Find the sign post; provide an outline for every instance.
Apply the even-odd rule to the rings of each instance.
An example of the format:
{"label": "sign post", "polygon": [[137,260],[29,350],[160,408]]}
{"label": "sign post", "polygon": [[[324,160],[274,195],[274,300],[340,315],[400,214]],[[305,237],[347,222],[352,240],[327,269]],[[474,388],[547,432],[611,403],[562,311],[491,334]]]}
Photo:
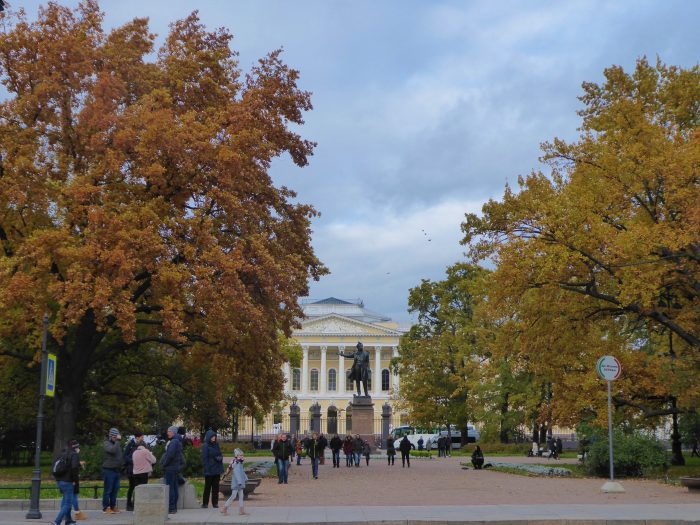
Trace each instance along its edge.
{"label": "sign post", "polygon": [[43,410],[45,397],[48,395],[53,397],[55,389],[56,356],[52,354],[53,358],[51,370],[51,392],[49,395],[49,355],[47,351],[48,326],[49,320],[48,314],[44,314],[43,319],[42,354],[39,397],[37,420],[37,431],[35,445],[35,467],[32,472],[32,480],[30,502],[30,507],[26,515],[26,519],[42,519],[42,514],[39,507],[41,480],[41,447],[44,415]]}
{"label": "sign post", "polygon": [[623,493],[625,491],[621,484],[614,481],[613,448],[612,417],[611,386],[611,382],[621,376],[621,365],[618,359],[612,356],[603,356],[597,362],[596,369],[599,377],[607,382],[608,433],[609,437],[609,465],[610,479],[601,488],[602,492],[609,493]]}

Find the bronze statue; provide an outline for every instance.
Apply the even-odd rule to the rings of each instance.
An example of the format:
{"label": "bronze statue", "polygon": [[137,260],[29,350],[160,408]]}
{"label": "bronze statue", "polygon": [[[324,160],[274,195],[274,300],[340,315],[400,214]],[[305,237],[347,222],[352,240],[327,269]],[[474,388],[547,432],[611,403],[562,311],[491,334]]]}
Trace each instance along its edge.
{"label": "bronze statue", "polygon": [[361,396],[360,387],[361,383],[363,387],[365,396],[369,397],[367,385],[371,372],[369,365],[369,353],[365,351],[362,343],[358,342],[356,346],[356,351],[349,354],[342,352],[338,352],[338,355],[348,358],[353,358],[353,364],[348,374],[347,379],[350,381],[355,381],[357,390],[357,396]]}

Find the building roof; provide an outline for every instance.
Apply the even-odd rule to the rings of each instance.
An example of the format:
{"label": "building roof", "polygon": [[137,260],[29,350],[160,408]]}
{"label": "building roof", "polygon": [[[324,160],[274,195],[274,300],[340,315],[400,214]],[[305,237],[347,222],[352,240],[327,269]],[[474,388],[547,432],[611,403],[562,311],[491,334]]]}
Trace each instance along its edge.
{"label": "building roof", "polygon": [[364,303],[360,300],[353,302],[343,300],[331,297],[321,300],[301,305],[306,319],[311,319],[332,314],[335,314],[367,323],[381,323],[390,322],[391,318],[365,308]]}

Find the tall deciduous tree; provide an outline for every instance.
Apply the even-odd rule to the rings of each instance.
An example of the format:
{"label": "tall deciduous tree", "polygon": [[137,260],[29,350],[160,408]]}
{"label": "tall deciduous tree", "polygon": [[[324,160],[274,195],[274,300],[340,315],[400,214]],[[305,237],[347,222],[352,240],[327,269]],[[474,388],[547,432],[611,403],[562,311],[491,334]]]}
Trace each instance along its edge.
{"label": "tall deciduous tree", "polygon": [[487,272],[479,267],[462,264],[457,264],[448,268],[445,281],[423,280],[420,285],[410,290],[408,311],[418,313],[418,321],[401,340],[401,351],[398,360],[398,370],[401,377],[400,399],[415,423],[426,426],[432,424],[449,425],[453,424],[464,425],[468,419],[468,383],[465,378],[476,377],[478,366],[476,341],[477,331],[472,321],[476,304],[479,299],[480,281]]}
{"label": "tall deciduous tree", "polygon": [[[140,348],[189,352],[206,348],[231,359],[238,390],[267,403],[283,384],[278,333],[288,333],[301,311],[296,299],[308,292],[308,280],[325,272],[310,245],[310,220],[316,213],[311,206],[295,203],[292,190],[275,187],[268,173],[273,158],[287,153],[298,167],[306,165],[314,145],[291,128],[303,123],[303,112],[311,109],[310,94],[297,86],[298,72],[283,64],[278,50],[270,53],[246,74],[239,69],[227,30],[206,31],[195,13],[173,25],[153,60],[154,38],[145,19],[136,19],[107,33],[102,28],[103,14],[94,0],[84,0],[74,12],[51,2],[40,10],[37,21],[29,23],[22,12],[6,15],[0,39],[0,78],[10,96],[0,106],[0,339],[7,341],[26,335],[38,343],[41,316],[46,309],[51,315],[50,348],[59,355],[55,448],[74,434],[87,378],[92,371]],[[0,353],[30,361],[34,352],[5,352],[2,345]]]}
{"label": "tall deciduous tree", "polygon": [[[483,207],[483,216],[467,215],[463,228],[473,261],[491,258],[497,266],[495,288],[509,301],[540,310],[539,322],[550,321],[549,331],[543,330],[540,339],[560,339],[554,327],[574,317],[583,326],[593,327],[583,319],[596,321],[595,348],[610,347],[613,340],[639,367],[640,378],[652,374],[652,379],[629,387],[647,386],[647,394],[634,397],[621,392],[616,398],[617,405],[637,408],[647,415],[676,414],[685,407],[696,406],[697,390],[685,388],[689,376],[698,377],[697,361],[700,354],[700,123],[700,67],[682,69],[640,59],[631,75],[618,66],[606,69],[604,84],[584,83],[581,139],[570,144],[558,139],[543,145],[544,159],[553,168],[550,175],[535,173],[519,180],[520,190],[517,194],[508,187],[501,202],[491,201]],[[572,335],[569,347],[550,348],[553,357],[569,354],[571,363],[582,362],[573,349],[582,350]],[[637,400],[643,397],[666,406],[663,411]],[[635,342],[633,327],[646,336]],[[679,450],[675,462],[683,460]]]}

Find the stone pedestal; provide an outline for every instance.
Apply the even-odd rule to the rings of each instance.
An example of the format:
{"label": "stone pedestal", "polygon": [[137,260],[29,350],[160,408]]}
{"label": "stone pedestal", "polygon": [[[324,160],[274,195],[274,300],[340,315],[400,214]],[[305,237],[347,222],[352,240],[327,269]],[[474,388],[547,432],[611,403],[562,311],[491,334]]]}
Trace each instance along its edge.
{"label": "stone pedestal", "polygon": [[168,501],[168,489],[167,485],[161,484],[150,483],[137,486],[135,489],[134,504],[134,525],[163,525],[167,519]]}
{"label": "stone pedestal", "polygon": [[201,502],[197,497],[195,487],[187,480],[185,484],[180,486],[179,489],[178,506],[177,504],[178,509],[191,509],[200,508]]}
{"label": "stone pedestal", "polygon": [[352,434],[359,434],[362,438],[369,443],[373,451],[376,449],[374,426],[374,405],[370,396],[360,396],[354,395],[353,400],[351,404],[352,408]]}

